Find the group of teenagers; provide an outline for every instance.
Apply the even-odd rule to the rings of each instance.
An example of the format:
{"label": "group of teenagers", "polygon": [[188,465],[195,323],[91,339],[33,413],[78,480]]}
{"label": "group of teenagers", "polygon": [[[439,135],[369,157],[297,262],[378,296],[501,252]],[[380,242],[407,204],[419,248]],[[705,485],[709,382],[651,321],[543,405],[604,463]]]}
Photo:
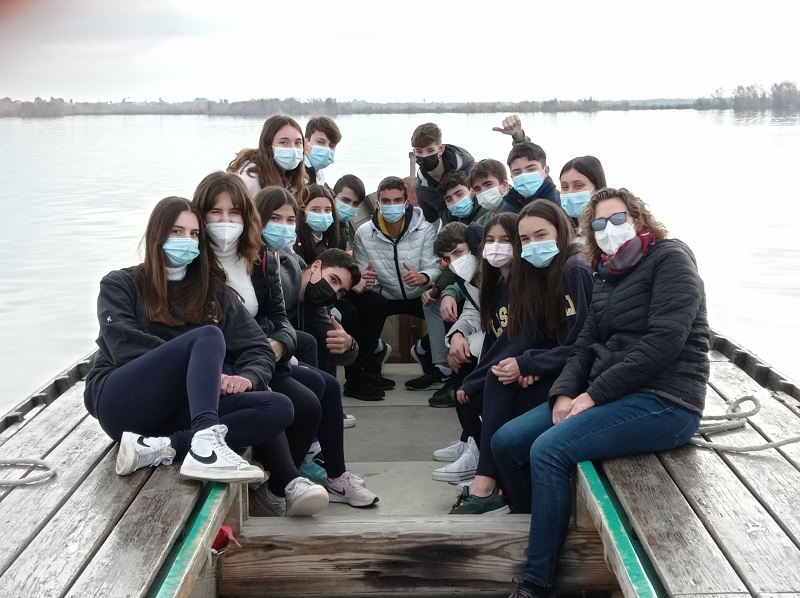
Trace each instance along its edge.
{"label": "group of teenagers", "polygon": [[[200,182],[191,201],[171,196],[157,203],[146,228],[142,264],[109,273],[101,282],[98,302],[99,348],[86,382],[85,405],[119,447],[116,469],[120,475],[182,459],[181,474],[192,479],[249,483],[252,514],[309,517],[334,501],[362,508],[379,502],[360,476],[346,469],[342,430],[355,422],[342,410],[342,395],[378,401],[397,384],[382,374],[391,349],[380,337],[387,316],[404,313],[424,318],[428,335],[411,350],[424,371],[405,385],[411,390],[434,390],[431,406],[456,406],[462,437],[433,455],[446,464],[433,472],[434,479],[455,482],[467,480],[451,514],[531,513],[530,542],[524,571],[510,597],[544,597],[550,592],[572,509],[571,477],[577,462],[673,449],[687,442],[699,428],[708,378],[709,330],[703,284],[691,249],[668,233],[642,200],[625,188],[610,188],[599,159],[585,155],[566,162],[554,184],[544,150],[525,135],[519,116],[510,116],[496,129],[513,140],[506,164],[487,158],[476,162],[465,149],[443,142],[441,130],[432,122],[418,126],[410,139],[418,167],[413,206],[405,180],[390,176],[379,182],[375,204],[356,228],[366,197],[364,184],[354,175],[344,175],[330,189],[323,176],[343,135],[330,117],[312,117],[304,130],[290,117],[276,115],[265,121],[257,148],[241,150],[225,171],[212,172]],[[324,457],[317,483],[310,480],[304,459],[316,438]],[[338,365],[344,366],[344,387],[335,378]],[[253,465],[240,455],[247,446],[252,448]]]}

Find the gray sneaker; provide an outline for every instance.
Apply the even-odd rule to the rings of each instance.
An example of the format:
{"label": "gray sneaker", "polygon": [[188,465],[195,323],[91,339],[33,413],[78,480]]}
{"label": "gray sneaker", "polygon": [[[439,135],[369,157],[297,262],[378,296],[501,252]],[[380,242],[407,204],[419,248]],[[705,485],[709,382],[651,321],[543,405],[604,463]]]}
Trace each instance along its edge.
{"label": "gray sneaker", "polygon": [[255,490],[250,489],[249,493],[250,513],[248,513],[252,516],[286,517],[286,498],[279,497],[271,492],[268,488],[266,481]]}

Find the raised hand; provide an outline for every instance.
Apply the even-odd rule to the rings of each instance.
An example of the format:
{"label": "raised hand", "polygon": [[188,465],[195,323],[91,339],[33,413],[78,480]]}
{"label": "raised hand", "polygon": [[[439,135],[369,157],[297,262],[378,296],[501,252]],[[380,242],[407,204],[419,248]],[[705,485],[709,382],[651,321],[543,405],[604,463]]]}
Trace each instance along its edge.
{"label": "raised hand", "polygon": [[519,116],[515,114],[504,119],[500,127],[493,127],[492,130],[495,131],[500,132],[506,135],[511,135],[514,140],[522,140],[524,137],[524,129],[523,131],[521,120]]}
{"label": "raised hand", "polygon": [[403,265],[407,272],[402,277],[405,283],[410,286],[425,286],[430,280],[426,274],[418,272],[411,266],[407,262],[403,262]]}
{"label": "raised hand", "polygon": [[329,351],[334,354],[342,354],[350,350],[353,344],[353,339],[343,328],[336,318],[331,316],[331,323],[334,329],[327,331],[326,346]]}

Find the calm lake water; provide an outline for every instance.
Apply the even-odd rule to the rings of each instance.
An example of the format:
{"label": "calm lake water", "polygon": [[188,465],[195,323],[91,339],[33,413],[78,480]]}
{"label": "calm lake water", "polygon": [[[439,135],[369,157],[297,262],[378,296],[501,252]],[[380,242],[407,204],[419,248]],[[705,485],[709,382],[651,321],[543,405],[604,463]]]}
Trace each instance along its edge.
{"label": "calm lake water", "polygon": [[[110,270],[139,263],[139,245],[151,209],[159,199],[173,194],[190,198],[197,183],[211,170],[224,169],[239,148],[256,145],[263,119],[174,116],[104,116],[46,120],[0,119],[0,186],[3,217],[0,221],[0,372],[2,380],[0,415],[93,348],[97,330],[95,304],[99,280]],[[706,285],[712,326],[741,343],[786,374],[800,381],[797,342],[800,338],[800,253],[796,239],[800,221],[800,191],[794,179],[800,153],[800,117],[781,117],[764,114],[744,116],[728,112],[642,111],[522,115],[526,132],[545,149],[555,178],[566,160],[589,153],[602,160],[610,186],[625,186],[646,200],[674,237],[682,238],[695,250]],[[505,162],[510,138],[490,131],[506,115],[355,115],[337,119],[345,137],[336,153],[336,163],[325,171],[330,185],[343,173],[357,173],[371,191],[385,175],[408,175],[409,138],[416,125],[433,119],[444,131],[444,141],[465,147],[478,159],[492,157]]]}

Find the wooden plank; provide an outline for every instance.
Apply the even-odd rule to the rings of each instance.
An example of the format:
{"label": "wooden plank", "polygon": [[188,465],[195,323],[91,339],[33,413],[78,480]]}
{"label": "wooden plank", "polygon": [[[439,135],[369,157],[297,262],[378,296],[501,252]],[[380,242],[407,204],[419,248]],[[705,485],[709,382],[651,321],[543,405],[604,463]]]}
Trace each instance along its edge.
{"label": "wooden plank", "polygon": [[687,446],[658,456],[733,567],[745,583],[751,593],[774,592],[791,592],[800,588],[800,552],[770,515],[742,483],[721,457],[713,451]]}
{"label": "wooden plank", "polygon": [[144,596],[164,562],[171,548],[177,539],[201,492],[202,483],[180,478],[178,466],[161,466],[156,469],[122,518],[68,593],[68,597],[78,598],[121,596],[132,598]]}
{"label": "wooden plank", "polygon": [[[800,547],[800,512],[797,507],[800,485],[800,470],[797,466],[800,460],[794,464],[775,449],[761,452],[741,454],[730,452],[720,452],[720,456],[728,465],[789,537],[796,546]],[[753,426],[765,422],[775,415],[768,405],[774,402],[769,398],[761,412],[750,418],[753,424],[728,432],[715,434],[705,439],[735,447],[757,446],[770,440],[757,432]],[[709,391],[706,401],[706,414],[724,414],[727,405],[717,393]],[[784,414],[782,424],[793,421],[796,425],[795,435],[800,436],[800,418],[786,417]],[[787,413],[781,406],[772,405],[773,407]]]}
{"label": "wooden plank", "polygon": [[709,362],[729,362],[728,358],[722,353],[716,350],[710,350],[709,353]]}
{"label": "wooden plank", "polygon": [[[800,411],[793,409],[792,399],[786,395],[777,394],[778,400],[773,397],[773,393],[757,384],[752,378],[731,364],[712,364],[710,384],[726,401],[730,402],[742,396],[751,395],[758,399],[761,404],[761,412],[750,419],[751,425],[767,439],[773,441],[800,436]],[[800,468],[800,443],[794,443],[777,449],[780,454]],[[749,404],[743,404],[742,409],[750,409]]]}
{"label": "wooden plank", "polygon": [[3,540],[0,544],[0,573],[4,572],[94,468],[108,451],[112,443],[93,418],[87,418],[76,428],[74,432],[60,443],[47,458],[56,471],[56,476],[41,484],[13,487],[0,505],[0,527],[3,531]]}
{"label": "wooden plank", "polygon": [[[0,449],[4,458],[36,458],[43,459],[47,457],[48,453],[82,421],[89,416],[83,404],[83,383],[79,383],[59,397],[57,405],[45,410],[33,420],[31,424],[24,427],[6,441]],[[0,479],[15,479],[19,477],[19,470],[0,469]],[[9,488],[0,488],[0,500],[9,493]]]}
{"label": "wooden plank", "polygon": [[32,407],[26,413],[16,412],[6,414],[6,422],[4,428],[0,433],[0,446],[17,433],[22,428],[29,424],[48,406],[43,403]]}
{"label": "wooden plank", "polygon": [[646,565],[642,563],[622,520],[595,467],[590,461],[577,464],[577,492],[581,502],[585,504],[601,537],[605,552],[606,561],[616,576],[621,588],[619,593],[626,598],[654,598],[658,596],[658,589],[653,583],[646,569]]}
{"label": "wooden plank", "polygon": [[188,525],[187,536],[171,563],[167,564],[167,571],[162,572],[163,581],[159,585],[150,595],[159,598],[185,598],[189,597],[196,580],[205,563],[209,560],[212,545],[231,505],[238,494],[237,490],[241,488],[242,484],[233,485],[218,483],[208,484],[201,498],[202,506]]}
{"label": "wooden plank", "polygon": [[[226,554],[220,592],[225,595],[263,594],[267,586],[271,596],[309,595],[342,596],[391,594],[412,588],[418,594],[494,591],[522,572],[529,533],[529,515],[504,515],[495,517],[451,516],[411,518],[377,517],[373,519],[323,518],[296,519],[252,518],[245,523],[240,538],[243,548],[233,548]],[[615,578],[605,565],[602,546],[596,532],[576,532],[568,536],[557,574],[556,585],[559,589],[619,589]]]}
{"label": "wooden plank", "polygon": [[728,562],[669,475],[653,453],[605,461],[603,468],[642,545],[666,590],[670,595],[685,593],[729,593],[746,592],[747,588]]}
{"label": "wooden plank", "polygon": [[22,553],[0,579],[0,584],[8,596],[35,596],[39,598],[54,598],[62,596],[73,583],[125,512],[154,469],[144,468],[128,476],[117,476],[115,472],[116,450],[111,450]]}

